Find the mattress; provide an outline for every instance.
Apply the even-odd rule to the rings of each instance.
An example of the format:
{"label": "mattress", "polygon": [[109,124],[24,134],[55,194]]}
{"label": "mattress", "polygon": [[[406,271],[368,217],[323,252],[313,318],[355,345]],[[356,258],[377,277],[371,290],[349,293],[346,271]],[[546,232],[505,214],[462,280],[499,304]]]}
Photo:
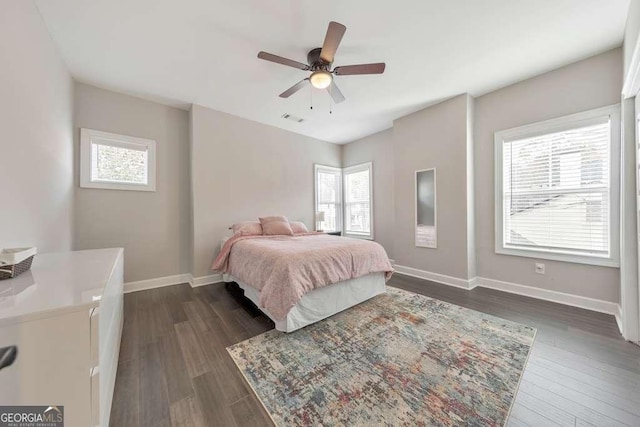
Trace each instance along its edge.
{"label": "mattress", "polygon": [[276,329],[285,332],[292,332],[303,327],[322,320],[348,308],[352,307],[373,297],[386,292],[386,282],[384,273],[373,273],[361,277],[340,282],[316,289],[305,294],[291,310],[283,320],[277,320],[264,308],[260,306],[260,291],[255,288],[240,281],[229,275],[225,275],[225,281],[235,281],[244,291],[245,295],[269,317],[274,321]]}

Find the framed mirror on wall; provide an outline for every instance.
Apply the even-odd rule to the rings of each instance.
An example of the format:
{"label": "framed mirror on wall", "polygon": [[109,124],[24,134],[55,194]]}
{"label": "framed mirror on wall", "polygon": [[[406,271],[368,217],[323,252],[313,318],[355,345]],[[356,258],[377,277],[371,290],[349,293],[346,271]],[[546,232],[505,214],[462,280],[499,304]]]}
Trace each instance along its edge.
{"label": "framed mirror on wall", "polygon": [[437,248],[437,221],[436,198],[436,168],[420,170],[415,172],[415,245],[418,247],[433,248]]}

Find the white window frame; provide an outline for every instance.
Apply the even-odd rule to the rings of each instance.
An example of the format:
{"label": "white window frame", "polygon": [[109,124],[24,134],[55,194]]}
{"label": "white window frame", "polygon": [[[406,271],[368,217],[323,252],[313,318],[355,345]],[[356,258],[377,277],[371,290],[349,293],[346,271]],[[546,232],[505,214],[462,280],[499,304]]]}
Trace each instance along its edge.
{"label": "white window frame", "polygon": [[[500,254],[602,266],[619,267],[620,239],[620,193],[619,189],[620,171],[620,143],[621,133],[620,104],[614,105],[501,131],[495,133],[495,253]],[[504,239],[503,169],[503,149],[504,143],[572,129],[590,124],[607,116],[609,117],[611,142],[610,151],[610,172],[609,241],[609,256],[585,255],[559,250],[543,250],[505,247]]]}
{"label": "white window frame", "polygon": [[347,209],[346,192],[346,180],[345,176],[348,174],[357,173],[363,171],[369,171],[369,197],[370,233],[347,232],[346,227],[346,222],[343,228],[343,235],[351,237],[373,240],[374,238],[374,220],[373,197],[373,169],[372,162],[368,162],[348,167],[342,169],[343,180],[342,178],[343,186],[343,192],[342,190],[343,198],[342,202],[343,204],[343,218],[347,218]]}
{"label": "white window frame", "polygon": [[337,231],[342,232],[342,217],[343,213],[342,202],[342,169],[337,167],[328,166],[319,164],[314,164],[314,230],[317,228],[317,222],[315,218],[315,215],[318,211],[318,172],[325,172],[335,174],[338,176],[336,210],[336,230],[324,230],[327,231]]}
{"label": "white window frame", "polygon": [[[156,191],[156,141],[147,139],[112,133],[90,129],[82,128],[81,133],[80,177],[80,186],[83,188],[136,191]],[[141,184],[118,182],[108,182],[92,179],[92,167],[93,157],[92,142],[94,138],[100,140],[100,145],[110,145],[109,142],[113,142],[112,146],[128,148],[129,147],[139,150],[142,145],[147,152],[147,163],[148,167],[147,176],[147,184]]]}

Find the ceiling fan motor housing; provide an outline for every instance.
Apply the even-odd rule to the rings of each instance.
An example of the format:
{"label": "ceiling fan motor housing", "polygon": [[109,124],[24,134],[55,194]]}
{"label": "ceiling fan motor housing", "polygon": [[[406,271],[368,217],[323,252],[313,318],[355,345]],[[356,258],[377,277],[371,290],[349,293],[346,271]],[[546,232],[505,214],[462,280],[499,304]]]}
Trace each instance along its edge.
{"label": "ceiling fan motor housing", "polygon": [[320,58],[320,53],[321,55],[322,48],[315,48],[308,52],[307,59],[309,65],[311,70],[315,71],[316,70],[324,70],[329,71],[332,64],[326,62]]}

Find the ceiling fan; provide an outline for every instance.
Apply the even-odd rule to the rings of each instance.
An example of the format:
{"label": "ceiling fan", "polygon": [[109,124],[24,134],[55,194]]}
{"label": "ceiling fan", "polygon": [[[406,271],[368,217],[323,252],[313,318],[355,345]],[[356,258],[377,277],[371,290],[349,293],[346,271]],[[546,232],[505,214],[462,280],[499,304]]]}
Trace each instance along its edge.
{"label": "ceiling fan", "polygon": [[315,48],[308,52],[306,64],[279,56],[262,51],[257,54],[258,58],[307,71],[311,71],[310,76],[297,83],[278,96],[286,99],[309,83],[314,87],[320,89],[326,89],[336,104],[342,102],[346,99],[335,83],[333,76],[375,74],[382,74],[385,69],[385,63],[377,63],[341,66],[331,69],[337,49],[346,31],[346,27],[339,23],[331,21],[329,25],[322,48]]}

